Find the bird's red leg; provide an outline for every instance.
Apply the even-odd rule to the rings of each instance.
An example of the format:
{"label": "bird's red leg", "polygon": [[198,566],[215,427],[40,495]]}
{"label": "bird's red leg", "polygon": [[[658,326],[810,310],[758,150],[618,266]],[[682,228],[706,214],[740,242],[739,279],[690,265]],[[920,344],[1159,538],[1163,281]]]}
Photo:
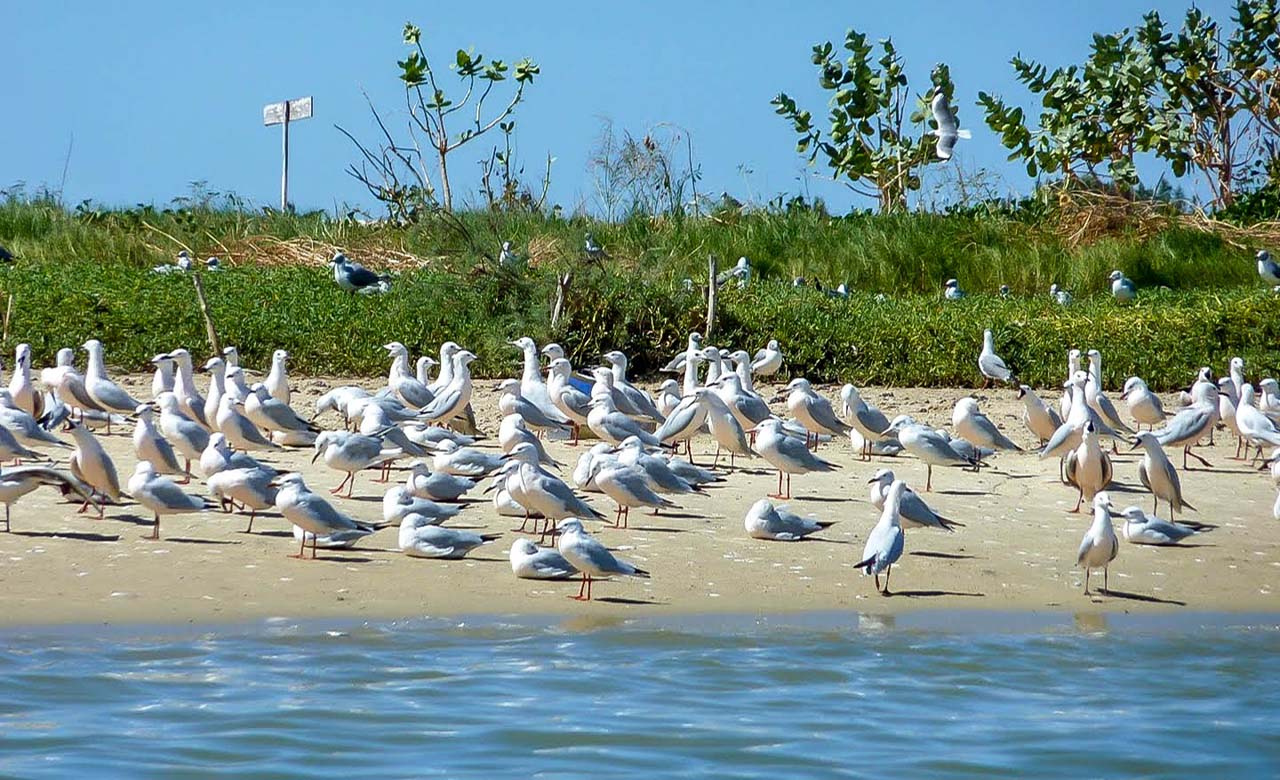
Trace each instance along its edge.
{"label": "bird's red leg", "polygon": [[337,487],[330,490],[331,494],[340,494],[343,489],[346,485],[349,479],[353,476],[349,473]]}

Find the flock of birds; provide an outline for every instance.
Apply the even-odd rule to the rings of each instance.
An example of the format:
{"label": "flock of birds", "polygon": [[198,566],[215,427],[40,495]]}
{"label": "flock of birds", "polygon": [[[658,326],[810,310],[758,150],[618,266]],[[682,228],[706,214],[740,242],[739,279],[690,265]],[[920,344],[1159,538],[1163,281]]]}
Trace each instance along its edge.
{"label": "flock of birds", "polygon": [[[511,546],[510,561],[516,577],[540,579],[582,577],[578,598],[590,600],[595,579],[649,574],[610,552],[585,526],[603,522],[626,529],[631,509],[661,511],[723,479],[719,461],[759,457],[778,471],[777,491],[753,503],[743,522],[753,538],[792,542],[820,532],[828,523],[797,515],[771,501],[790,499],[792,477],[837,469],[817,452],[822,444],[846,438],[865,461],[908,453],[926,465],[925,493],[931,491],[934,466],[980,470],[996,452],[1023,450],[968,396],[956,401],[948,432],[903,415],[890,419],[847,383],[834,404],[803,378],[792,379],[778,397],[765,398],[755,381],[778,373],[785,360],[776,340],[755,353],[718,349],[691,332],[686,347],[662,369],[676,374],[651,395],[628,378],[628,357],[614,350],[585,375],[576,372],[559,344],[539,346],[525,336],[509,343],[522,354],[523,372],[500,384],[498,450],[476,445],[470,366],[476,355],[451,342],[414,362],[403,343],[385,344],[390,363],[385,386],[376,393],[354,385],[334,387],[319,397],[310,418],[293,409],[287,352],[277,349],[263,381],[249,384],[234,347],[203,363],[208,385],[198,389],[192,355],[184,348],[156,355],[150,402],[139,401],[107,375],[101,342],[86,341],[87,367],[80,374],[71,348],[58,351],[55,365],[33,373],[29,345],[17,346],[13,376],[0,395],[0,459],[49,463],[49,450],[69,452],[68,469],[29,464],[0,469],[0,495],[8,531],[11,505],[44,484],[82,500],[81,513],[131,499],[152,515],[155,540],[163,517],[212,510],[248,512],[250,533],[258,511],[275,509],[292,525],[300,559],[323,548],[348,546],[383,527],[398,526],[400,550],[415,557],[457,558],[497,537],[445,525],[466,506],[459,501],[482,485],[498,515],[521,517],[523,537]],[[1268,377],[1256,388],[1245,382],[1243,360],[1233,357],[1223,378],[1204,367],[1173,415],[1139,377],[1128,378],[1119,397],[1133,423],[1128,424],[1103,389],[1101,353],[1070,350],[1064,392],[1056,408],[1023,383],[998,354],[988,329],[976,362],[984,380],[1016,387],[1027,429],[1039,442],[1039,459],[1060,459],[1060,479],[1078,492],[1077,511],[1088,502],[1094,517],[1077,553],[1088,594],[1090,570],[1107,568],[1120,552],[1108,490],[1117,442],[1142,450],[1137,476],[1153,497],[1151,514],[1136,506],[1124,508],[1122,533],[1131,544],[1175,544],[1197,530],[1171,519],[1190,507],[1166,448],[1203,461],[1191,448],[1222,426],[1238,438],[1237,458],[1280,447],[1280,385]],[[869,480],[871,501],[881,513],[856,564],[887,595],[889,575],[905,549],[904,528],[954,529],[959,524],[941,515],[890,469],[881,469]],[[393,464],[408,459],[404,482],[385,490],[381,523],[359,521],[308,486],[300,472],[283,472],[254,456],[303,447],[343,478],[329,493],[350,498],[360,472],[375,470],[388,482]],[[98,432],[109,433],[128,425],[137,464],[124,486]],[[577,441],[586,430],[599,441],[581,454],[566,478],[543,442],[552,437]],[[709,436],[717,448],[712,463],[695,464],[692,442]],[[611,519],[587,500],[596,493],[615,505]],[[324,413],[336,414],[343,426],[325,430],[315,422]],[[1280,448],[1264,461],[1280,484]],[[187,487],[197,475],[206,483],[203,496]],[[1171,520],[1154,515],[1163,501]]]}

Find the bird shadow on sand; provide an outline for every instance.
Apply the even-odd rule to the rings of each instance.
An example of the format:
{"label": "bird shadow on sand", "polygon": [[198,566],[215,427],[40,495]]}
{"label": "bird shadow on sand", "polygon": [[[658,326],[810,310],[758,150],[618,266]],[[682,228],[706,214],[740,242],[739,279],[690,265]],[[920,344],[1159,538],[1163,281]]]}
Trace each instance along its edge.
{"label": "bird shadow on sand", "polygon": [[967,496],[982,496],[989,495],[989,491],[973,490],[959,490],[952,489],[948,490],[937,490],[932,492],[942,495]]}
{"label": "bird shadow on sand", "polygon": [[649,514],[646,516],[653,518],[682,519],[680,520],[700,520],[705,519],[704,515],[693,514],[681,512],[675,512],[665,511],[659,514]]}
{"label": "bird shadow on sand", "polygon": [[619,597],[603,597],[594,599],[594,601],[613,604],[631,605],[638,606],[657,606],[665,603],[654,600],[648,600]]}
{"label": "bird shadow on sand", "polygon": [[12,535],[26,537],[41,538],[66,539],[93,542],[110,542],[119,541],[121,536],[83,532],[47,532],[25,531],[15,531]]}
{"label": "bird shadow on sand", "polygon": [[[688,529],[668,528],[664,527],[646,526],[627,526],[616,530],[656,533],[680,534],[689,532]],[[675,517],[677,516],[669,515],[666,517]]]}
{"label": "bird shadow on sand", "polygon": [[253,536],[277,538],[285,538],[296,539],[291,531],[267,531],[249,532],[241,530],[236,532],[242,534],[247,534]]}
{"label": "bird shadow on sand", "polygon": [[152,526],[154,523],[153,519],[131,514],[124,514],[120,515],[113,515],[110,519],[114,521],[119,521],[141,526]]}
{"label": "bird shadow on sand", "polygon": [[[341,555],[329,555],[321,554],[315,561],[342,563],[371,563],[373,558]],[[308,551],[308,556],[305,560],[310,563],[313,560]]]}
{"label": "bird shadow on sand", "polygon": [[891,597],[896,596],[912,598],[953,596],[960,597],[985,597],[985,593],[975,592],[961,592],[941,590],[900,590],[891,592],[887,595]]}
{"label": "bird shadow on sand", "polygon": [[[1170,599],[1165,599],[1158,597],[1149,595],[1126,592],[1107,588],[1109,589],[1099,589],[1097,592],[1102,595],[1116,598],[1148,603],[1153,603],[1180,606],[1186,606],[1186,602]],[[1093,602],[1099,602],[1103,600],[1094,597]]]}
{"label": "bird shadow on sand", "polygon": [[347,497],[345,496],[333,496],[334,499],[341,499],[365,502],[376,502],[381,503],[385,498],[381,496],[366,496],[362,495],[360,496]]}
{"label": "bird shadow on sand", "polygon": [[182,537],[163,537],[162,540],[166,542],[185,544],[206,545],[215,545],[219,546],[228,545],[237,545],[243,543],[237,540],[202,539]]}
{"label": "bird shadow on sand", "polygon": [[848,500],[840,497],[814,496],[794,496],[788,500],[800,502],[836,503]]}
{"label": "bird shadow on sand", "polygon": [[973,555],[926,551],[914,551],[907,554],[914,556],[950,560],[958,560],[975,559]]}
{"label": "bird shadow on sand", "polygon": [[507,558],[472,556],[467,556],[464,558],[459,560],[473,561],[491,563],[509,563],[509,559]]}

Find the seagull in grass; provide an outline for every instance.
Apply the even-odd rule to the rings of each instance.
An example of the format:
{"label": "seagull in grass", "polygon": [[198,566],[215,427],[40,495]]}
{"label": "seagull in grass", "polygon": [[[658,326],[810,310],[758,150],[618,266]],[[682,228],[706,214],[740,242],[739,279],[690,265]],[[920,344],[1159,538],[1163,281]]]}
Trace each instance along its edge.
{"label": "seagull in grass", "polygon": [[959,129],[955,112],[949,102],[947,95],[939,87],[931,102],[931,110],[937,127],[930,132],[938,138],[936,152],[938,157],[943,160],[949,160],[953,155],[953,150],[958,139],[971,139],[971,131]]}
{"label": "seagull in grass", "polygon": [[345,290],[365,294],[379,294],[389,292],[391,285],[390,277],[385,274],[376,274],[357,263],[352,262],[341,252],[336,252],[329,262],[333,266],[334,278],[336,283]]}
{"label": "seagull in grass", "polygon": [[596,240],[592,232],[587,231],[584,237],[584,250],[589,261],[598,261],[610,257],[603,247]]}
{"label": "seagull in grass", "polygon": [[951,278],[946,281],[944,287],[944,299],[952,301],[964,299],[965,294],[960,287],[957,279]]}
{"label": "seagull in grass", "polygon": [[1269,284],[1280,284],[1280,265],[1273,261],[1269,252],[1266,249],[1257,251],[1256,257],[1258,274],[1263,280]]}
{"label": "seagull in grass", "polygon": [[1136,287],[1132,280],[1128,279],[1122,271],[1118,270],[1113,270],[1109,277],[1111,284],[1111,291],[1114,299],[1122,303],[1127,303],[1132,301],[1136,296]]}

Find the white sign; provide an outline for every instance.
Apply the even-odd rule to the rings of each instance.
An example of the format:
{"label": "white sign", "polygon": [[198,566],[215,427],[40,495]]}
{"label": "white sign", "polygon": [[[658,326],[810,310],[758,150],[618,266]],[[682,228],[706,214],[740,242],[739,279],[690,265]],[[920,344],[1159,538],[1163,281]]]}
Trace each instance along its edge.
{"label": "white sign", "polygon": [[286,122],[286,110],[288,122],[292,122],[312,117],[312,96],[265,105],[263,109],[263,120],[265,127]]}

